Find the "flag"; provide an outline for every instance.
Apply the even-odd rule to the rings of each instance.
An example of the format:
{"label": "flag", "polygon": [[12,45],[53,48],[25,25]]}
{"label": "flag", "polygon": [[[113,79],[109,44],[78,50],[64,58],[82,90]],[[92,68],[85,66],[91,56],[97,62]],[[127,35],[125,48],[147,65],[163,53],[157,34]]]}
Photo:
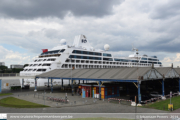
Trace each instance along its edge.
{"label": "flag", "polygon": [[42,49],[43,53],[48,52],[48,49]]}

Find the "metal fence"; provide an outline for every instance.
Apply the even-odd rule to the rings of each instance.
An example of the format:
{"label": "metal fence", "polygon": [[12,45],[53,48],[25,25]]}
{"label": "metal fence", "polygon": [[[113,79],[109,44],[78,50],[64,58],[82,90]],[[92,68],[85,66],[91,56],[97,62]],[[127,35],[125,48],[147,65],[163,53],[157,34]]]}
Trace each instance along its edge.
{"label": "metal fence", "polygon": [[21,74],[17,73],[0,73],[0,77],[6,77],[19,76]]}

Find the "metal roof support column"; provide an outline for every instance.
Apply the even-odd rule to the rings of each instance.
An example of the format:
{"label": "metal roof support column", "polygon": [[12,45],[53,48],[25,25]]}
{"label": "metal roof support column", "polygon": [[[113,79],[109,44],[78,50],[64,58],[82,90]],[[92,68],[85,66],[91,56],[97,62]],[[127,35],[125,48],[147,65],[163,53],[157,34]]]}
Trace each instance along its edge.
{"label": "metal roof support column", "polygon": [[52,77],[51,80],[51,91],[53,94],[53,88]]}
{"label": "metal roof support column", "polygon": [[1,84],[2,80],[0,78],[0,94],[1,92]]}
{"label": "metal roof support column", "polygon": [[24,79],[22,77],[22,88],[24,88]]}
{"label": "metal roof support column", "polygon": [[99,81],[99,100],[101,100],[101,81]]}
{"label": "metal roof support column", "polygon": [[49,87],[49,77],[48,80],[48,86],[46,87]]}
{"label": "metal roof support column", "polygon": [[139,81],[138,86],[138,98],[139,104],[141,102],[141,98],[140,85],[141,83]]}
{"label": "metal roof support column", "polygon": [[80,85],[80,81],[79,79],[79,83]]}
{"label": "metal roof support column", "polygon": [[72,85],[72,97],[74,95],[74,91],[73,84],[73,80],[71,81],[72,83],[71,87]]}
{"label": "metal roof support column", "polygon": [[180,77],[179,79],[179,95],[180,93]]}
{"label": "metal roof support column", "polygon": [[164,78],[162,81],[162,95],[164,98],[165,93],[164,88]]}
{"label": "metal roof support column", "polygon": [[35,87],[34,91],[37,91],[37,78],[35,78]]}
{"label": "metal roof support column", "polygon": [[126,83],[126,91],[128,95],[129,93],[129,85],[127,81]]}
{"label": "metal roof support column", "polygon": [[83,79],[83,83],[84,85],[84,81]]}
{"label": "metal roof support column", "polygon": [[63,86],[63,79],[61,79],[62,81],[62,88]]}
{"label": "metal roof support column", "polygon": [[69,80],[69,87],[70,85],[70,78]]}

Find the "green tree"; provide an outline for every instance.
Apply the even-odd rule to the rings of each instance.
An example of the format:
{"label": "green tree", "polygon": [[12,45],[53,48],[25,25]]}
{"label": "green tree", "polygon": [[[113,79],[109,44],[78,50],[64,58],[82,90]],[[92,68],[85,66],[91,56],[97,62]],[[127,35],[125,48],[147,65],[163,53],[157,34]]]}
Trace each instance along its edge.
{"label": "green tree", "polygon": [[6,73],[4,72],[9,69],[8,68],[7,66],[2,66],[4,65],[0,66],[0,72],[2,73]]}

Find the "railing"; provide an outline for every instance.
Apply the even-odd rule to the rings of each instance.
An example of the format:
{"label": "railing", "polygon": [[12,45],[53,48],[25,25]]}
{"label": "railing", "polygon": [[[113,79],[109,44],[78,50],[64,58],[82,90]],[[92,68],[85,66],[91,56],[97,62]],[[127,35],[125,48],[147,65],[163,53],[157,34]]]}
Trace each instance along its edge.
{"label": "railing", "polygon": [[21,74],[17,73],[0,73],[0,77],[6,77],[19,76]]}

